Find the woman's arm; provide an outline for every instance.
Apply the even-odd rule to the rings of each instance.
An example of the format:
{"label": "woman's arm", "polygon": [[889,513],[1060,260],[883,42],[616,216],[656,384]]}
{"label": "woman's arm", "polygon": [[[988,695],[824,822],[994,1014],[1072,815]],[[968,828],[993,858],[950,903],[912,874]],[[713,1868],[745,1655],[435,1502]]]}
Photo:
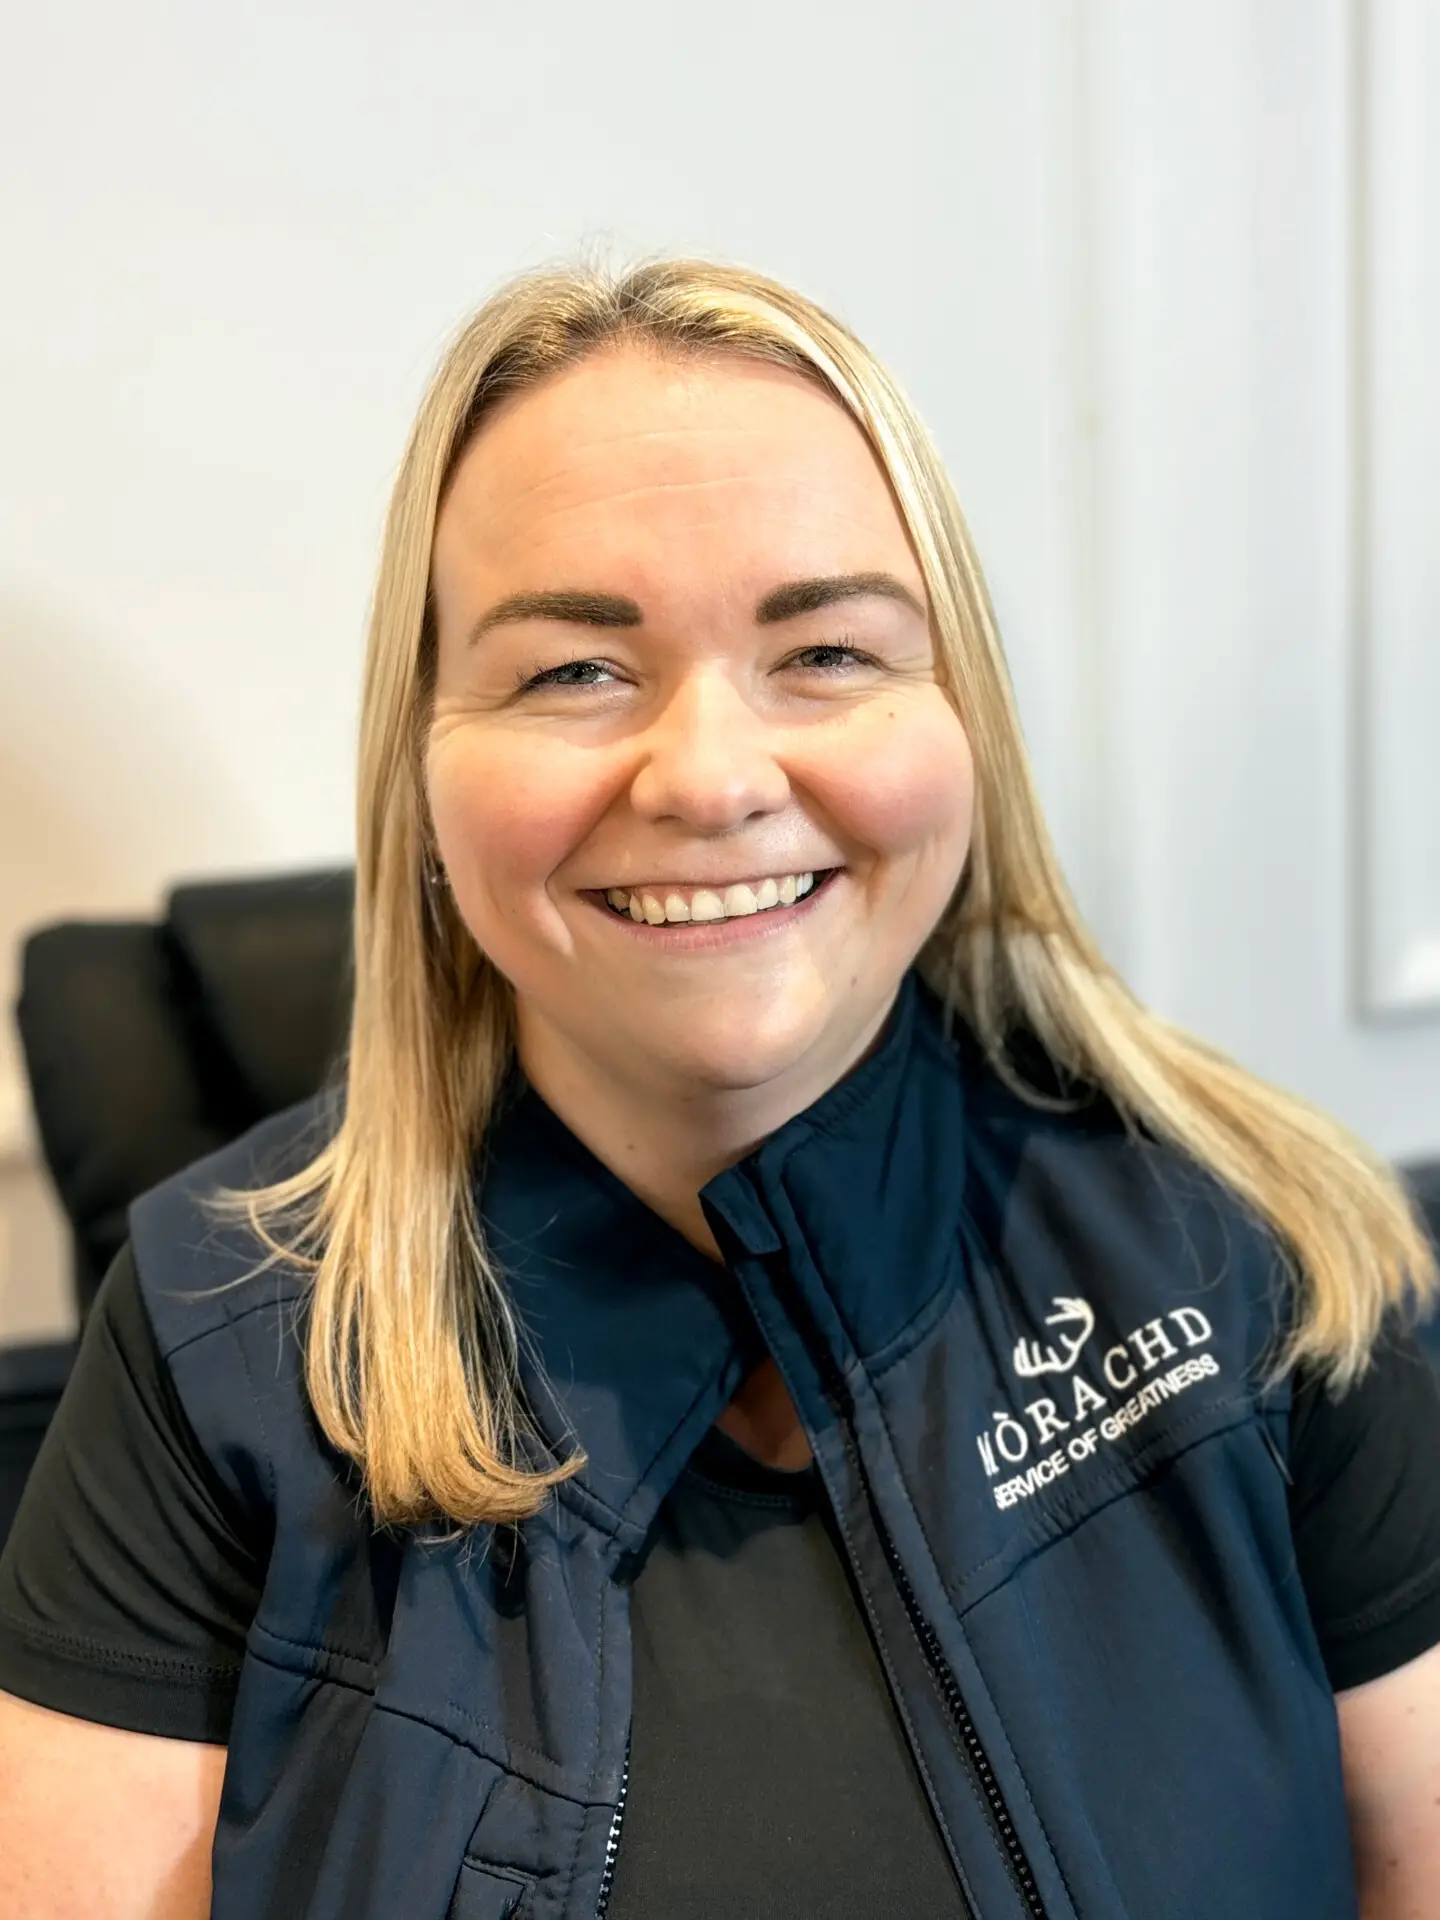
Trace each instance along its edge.
{"label": "woman's arm", "polygon": [[210,1856],[226,1756],[224,1747],[129,1732],[73,1718],[0,1692],[0,1912],[9,1920],[208,1920],[211,1888]]}
{"label": "woman's arm", "polygon": [[1356,1857],[1362,1920],[1435,1920],[1440,1914],[1440,1649],[1439,1645],[1402,1667],[1337,1696],[1347,1796]]}

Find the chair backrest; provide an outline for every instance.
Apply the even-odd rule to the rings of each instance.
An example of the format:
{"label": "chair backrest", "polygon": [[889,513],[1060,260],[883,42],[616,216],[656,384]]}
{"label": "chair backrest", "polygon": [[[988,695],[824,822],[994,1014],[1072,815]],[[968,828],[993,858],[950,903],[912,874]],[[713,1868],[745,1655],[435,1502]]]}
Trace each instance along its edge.
{"label": "chair backrest", "polygon": [[160,922],[69,922],[39,930],[25,942],[16,1014],[41,1148],[73,1231],[76,1304],[82,1320],[126,1233],[127,1207],[143,1190],[315,1090],[339,1057],[348,1023],[353,875],[346,869],[177,887]]}

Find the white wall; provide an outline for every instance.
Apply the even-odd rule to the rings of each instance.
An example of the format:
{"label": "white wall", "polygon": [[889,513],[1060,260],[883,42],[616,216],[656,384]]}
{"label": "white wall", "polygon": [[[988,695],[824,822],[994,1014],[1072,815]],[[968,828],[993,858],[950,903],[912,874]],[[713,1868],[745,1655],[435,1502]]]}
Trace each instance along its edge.
{"label": "white wall", "polygon": [[[1440,144],[1420,106],[1440,85],[1440,49],[1427,0],[1149,0],[735,0],[722,11],[636,0],[523,9],[455,0],[249,0],[244,8],[58,0],[9,13],[0,90],[0,421],[0,951],[47,917],[150,910],[173,878],[346,858],[355,695],[363,612],[388,481],[425,376],[447,332],[508,272],[588,240],[736,257],[791,280],[839,310],[890,362],[938,434],[992,578],[1044,793],[1062,851],[1105,943],[1143,994],[1266,1074],[1332,1107],[1389,1154],[1440,1153],[1440,582],[1431,553],[1440,390],[1425,354],[1440,321]],[[0,1336],[64,1324],[61,1235],[27,1155],[13,1055],[0,1054]]]}

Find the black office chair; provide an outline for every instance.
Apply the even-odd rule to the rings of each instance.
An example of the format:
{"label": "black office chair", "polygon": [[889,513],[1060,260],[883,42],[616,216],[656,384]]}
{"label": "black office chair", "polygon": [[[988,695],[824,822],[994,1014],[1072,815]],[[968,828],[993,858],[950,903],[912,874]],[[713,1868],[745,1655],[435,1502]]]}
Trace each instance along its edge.
{"label": "black office chair", "polygon": [[[316,1089],[342,1047],[348,1013],[353,874],[329,870],[281,877],[180,886],[172,893],[160,921],[63,923],[36,931],[25,943],[16,1015],[42,1151],[71,1229],[73,1296],[80,1325],[126,1235],[128,1203],[147,1188]],[[69,1341],[0,1347],[0,1543],[6,1535],[33,1459],[70,1370],[76,1343]]]}

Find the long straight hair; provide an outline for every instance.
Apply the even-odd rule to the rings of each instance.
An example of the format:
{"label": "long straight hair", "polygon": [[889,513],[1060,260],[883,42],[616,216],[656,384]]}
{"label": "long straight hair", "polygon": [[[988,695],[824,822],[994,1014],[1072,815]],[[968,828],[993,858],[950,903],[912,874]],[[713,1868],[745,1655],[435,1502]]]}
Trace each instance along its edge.
{"label": "long straight hair", "polygon": [[1340,1391],[1363,1372],[1386,1306],[1433,1296],[1440,1276],[1417,1215],[1393,1169],[1327,1114],[1264,1081],[1138,1003],[1096,948],[1065,883],[1042,815],[986,588],[949,480],[925,430],[891,377],[843,323],[784,285],[736,266],[660,257],[617,273],[588,262],[518,275],[484,305],[447,350],[421,405],[392,494],[370,620],[359,750],[353,1012],[333,1128],[302,1170],[270,1186],[216,1196],[221,1211],[248,1219],[272,1259],[308,1268],[306,1379],[316,1418],[332,1444],[360,1465],[377,1522],[518,1523],[585,1460],[538,1455],[516,1368],[521,1330],[482,1234],[474,1196],[475,1161],[515,1050],[512,989],[476,946],[438,876],[422,775],[437,656],[428,585],[436,517],[458,460],[495,405],[606,348],[630,346],[669,356],[732,354],[776,364],[810,378],[851,414],[886,470],[925,576],[941,679],[964,724],[976,765],[976,822],[965,872],[916,963],[954,1021],[965,1022],[998,1072],[1025,1098],[1042,1098],[1019,1077],[1006,1041],[1027,1031],[1065,1071],[1105,1092],[1130,1129],[1172,1143],[1218,1178],[1274,1235],[1298,1299],[1278,1368],[1310,1362]]}

